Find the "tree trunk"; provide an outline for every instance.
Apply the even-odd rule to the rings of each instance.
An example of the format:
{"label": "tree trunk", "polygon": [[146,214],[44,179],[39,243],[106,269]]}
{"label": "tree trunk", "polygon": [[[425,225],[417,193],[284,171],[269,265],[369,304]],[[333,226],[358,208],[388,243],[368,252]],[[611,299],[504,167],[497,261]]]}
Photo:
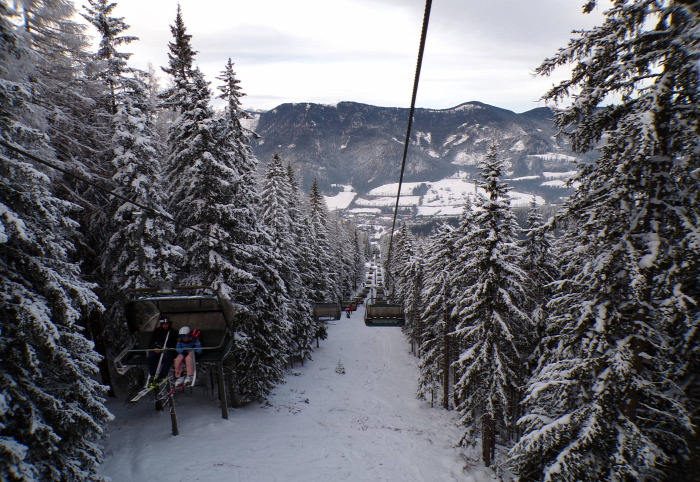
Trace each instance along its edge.
{"label": "tree trunk", "polygon": [[105,344],[100,337],[95,335],[94,325],[95,325],[100,315],[96,314],[90,314],[86,320],[88,328],[89,339],[94,343],[94,350],[102,356],[102,358],[98,364],[98,368],[100,373],[102,384],[108,387],[107,394],[110,397],[115,398],[116,396],[113,385],[109,365],[107,350]]}
{"label": "tree trunk", "polygon": [[443,348],[443,408],[448,411],[450,407],[449,401],[450,383],[450,373],[451,357],[450,350],[449,327],[449,314],[446,309],[444,313]]}
{"label": "tree trunk", "polygon": [[487,413],[482,416],[482,456],[486,467],[490,467],[495,455],[495,433],[493,420],[490,414]]}

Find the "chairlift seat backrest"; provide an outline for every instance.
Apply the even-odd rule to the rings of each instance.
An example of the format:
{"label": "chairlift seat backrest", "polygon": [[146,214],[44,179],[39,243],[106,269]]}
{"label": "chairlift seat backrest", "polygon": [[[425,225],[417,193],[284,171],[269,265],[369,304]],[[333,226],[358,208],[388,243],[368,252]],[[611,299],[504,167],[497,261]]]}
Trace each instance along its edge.
{"label": "chairlift seat backrest", "polygon": [[126,320],[129,328],[135,337],[134,344],[118,357],[118,363],[131,366],[147,364],[147,351],[149,342],[161,316],[167,316],[171,322],[171,328],[177,333],[184,325],[201,331],[200,338],[203,351],[197,358],[198,362],[218,362],[232,349],[233,315],[233,308],[230,303],[222,302],[217,296],[203,295],[194,296],[160,296],[140,298],[126,304]]}
{"label": "chairlift seat backrest", "polygon": [[314,318],[317,320],[330,320],[332,319],[339,320],[341,315],[341,305],[338,303],[314,303]]}

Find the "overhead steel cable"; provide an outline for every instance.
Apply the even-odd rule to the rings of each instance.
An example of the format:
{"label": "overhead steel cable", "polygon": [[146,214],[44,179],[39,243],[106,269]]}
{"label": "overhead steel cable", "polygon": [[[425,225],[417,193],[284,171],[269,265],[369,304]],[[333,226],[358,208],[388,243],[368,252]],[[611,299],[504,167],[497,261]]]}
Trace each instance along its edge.
{"label": "overhead steel cable", "polygon": [[233,247],[234,245],[228,242],[194,227],[184,225],[176,221],[173,217],[166,213],[154,209],[117,193],[77,174],[59,166],[54,163],[41,158],[1,139],[0,140],[0,145],[16,152],[36,162],[58,171],[110,195],[122,200],[130,203],[146,212],[166,219],[181,228],[188,229],[203,236]]}
{"label": "overhead steel cable", "polygon": [[175,220],[170,216],[139,203],[115,192],[79,175],[74,173],[51,162],[43,159],[5,141],[0,138],[0,145],[1,145],[22,155],[34,161],[49,167],[62,173],[72,177],[88,185],[117,198],[128,202],[148,212],[164,217],[169,220],[174,222]]}
{"label": "overhead steel cable", "polygon": [[393,242],[393,238],[398,211],[402,185],[413,120],[418,87],[425,45],[431,8],[432,0],[426,0],[418,55],[411,102],[401,166],[399,184],[397,193],[392,226],[387,257],[387,262],[390,262],[391,258]]}

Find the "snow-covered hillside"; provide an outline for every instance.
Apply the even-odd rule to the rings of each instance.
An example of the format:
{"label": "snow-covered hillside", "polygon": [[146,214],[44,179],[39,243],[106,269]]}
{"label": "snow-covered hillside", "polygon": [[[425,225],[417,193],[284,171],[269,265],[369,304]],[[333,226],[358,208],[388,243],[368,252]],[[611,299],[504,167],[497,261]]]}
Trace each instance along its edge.
{"label": "snow-covered hillside", "polygon": [[[399,207],[416,207],[418,216],[426,216],[445,215],[454,216],[459,215],[464,207],[466,198],[475,196],[477,192],[484,194],[483,190],[477,188],[473,179],[458,177],[453,177],[434,182],[414,182],[402,184]],[[398,191],[398,182],[380,186],[369,191],[366,195],[358,197],[352,186],[344,186],[344,191],[334,196],[325,196],[329,209],[333,210],[350,208],[354,213],[358,209],[392,207],[396,205],[396,195]],[[511,190],[510,194],[512,206],[528,206],[534,199],[537,204],[544,204],[545,200],[540,196]],[[422,196],[414,195],[414,191],[423,186],[427,191]],[[571,173],[561,173],[559,182],[565,183],[566,178],[571,176]]]}
{"label": "snow-covered hillside", "polygon": [[171,436],[169,412],[156,412],[147,400],[127,409],[121,399],[110,403],[109,408],[117,416],[105,440],[106,459],[101,469],[113,482],[152,481],[186,482],[197,481],[313,482],[342,481],[447,481],[476,482],[496,480],[490,470],[466,461],[464,451],[454,446],[462,435],[455,412],[447,412],[415,398],[418,377],[417,360],[412,354],[400,328],[390,327],[367,328],[363,322],[364,304],[351,317],[330,322],[329,336],[315,352],[313,360],[288,370],[285,383],[274,390],[268,402],[230,411],[228,420],[222,420],[216,397],[201,388],[177,396],[177,413],[180,435]]}

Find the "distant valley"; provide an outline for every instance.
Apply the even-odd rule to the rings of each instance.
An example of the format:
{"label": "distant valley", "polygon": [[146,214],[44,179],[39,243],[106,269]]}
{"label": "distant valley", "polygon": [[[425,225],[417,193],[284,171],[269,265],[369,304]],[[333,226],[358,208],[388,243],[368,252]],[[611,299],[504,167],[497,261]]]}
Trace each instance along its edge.
{"label": "distant valley", "polygon": [[[465,193],[474,192],[474,180],[479,178],[478,164],[484,157],[491,139],[496,139],[500,146],[501,155],[508,165],[507,182],[513,187],[514,203],[529,203],[534,195],[540,203],[559,203],[570,193],[563,185],[577,172],[576,162],[590,162],[595,158],[574,155],[565,139],[556,137],[552,111],[541,107],[521,114],[477,102],[467,102],[448,110],[416,109],[402,191],[402,205],[418,216],[449,215],[462,209]],[[409,109],[381,107],[349,102],[333,105],[305,103],[283,104],[267,112],[254,113],[247,126],[258,135],[253,142],[254,154],[265,164],[276,151],[285,162],[291,162],[298,174],[304,189],[316,178],[331,207],[357,212],[373,212],[391,210],[395,202],[396,184],[399,178]]]}

